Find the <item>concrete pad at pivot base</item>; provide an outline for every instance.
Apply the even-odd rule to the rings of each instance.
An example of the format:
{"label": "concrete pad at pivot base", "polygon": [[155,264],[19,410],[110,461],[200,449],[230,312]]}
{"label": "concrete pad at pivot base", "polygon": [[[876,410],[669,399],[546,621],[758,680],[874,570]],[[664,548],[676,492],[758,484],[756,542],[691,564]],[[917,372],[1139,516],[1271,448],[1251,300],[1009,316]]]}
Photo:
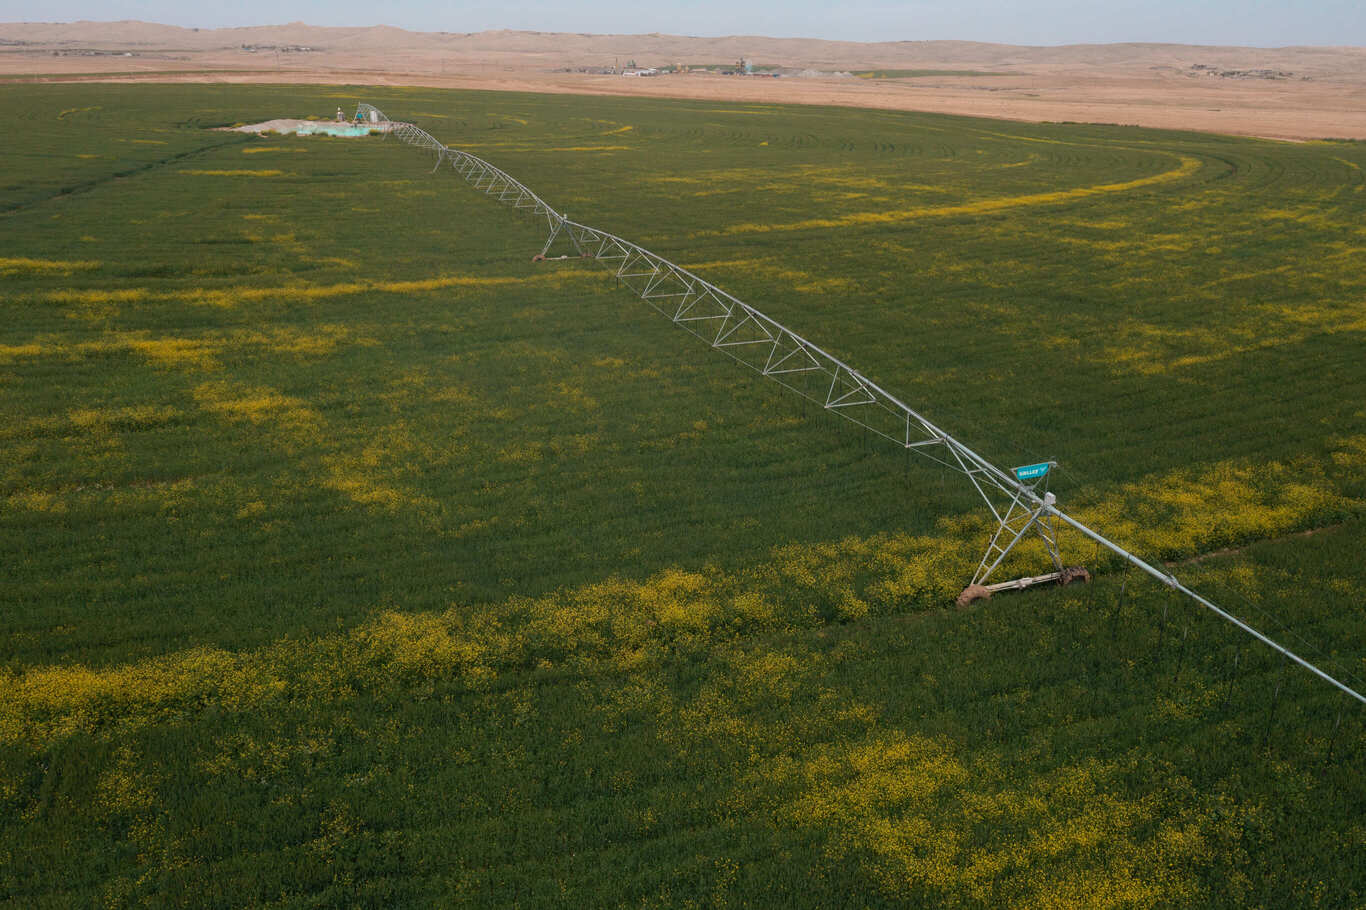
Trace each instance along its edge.
{"label": "concrete pad at pivot base", "polygon": [[370,135],[372,131],[387,132],[392,128],[390,123],[357,123],[350,121],[317,121],[293,119],[275,119],[259,123],[227,128],[230,131],[253,133],[275,132],[280,133],[292,133],[298,135],[326,135],[338,137],[357,137]]}

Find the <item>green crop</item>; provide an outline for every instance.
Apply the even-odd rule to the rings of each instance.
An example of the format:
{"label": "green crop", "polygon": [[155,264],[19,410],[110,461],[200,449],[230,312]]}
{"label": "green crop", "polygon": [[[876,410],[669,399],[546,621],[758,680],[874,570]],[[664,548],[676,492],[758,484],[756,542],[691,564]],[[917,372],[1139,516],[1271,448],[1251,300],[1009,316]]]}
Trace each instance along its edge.
{"label": "green crop", "polygon": [[[1004,467],[1056,457],[1060,504],[1361,688],[1366,487],[1365,147],[815,107],[330,87],[12,85],[0,263],[0,578],[0,900],[12,905],[373,906],[477,905],[1358,906],[1364,899],[1366,713],[1215,618],[1065,536],[1067,559],[1099,570],[1099,581],[948,609],[986,544],[987,517],[970,486],[769,385],[670,325],[586,259],[532,263],[545,232],[389,138],[252,137],[207,127],[329,112],[363,99],[509,171],[561,210],[675,260],[816,341]],[[1012,570],[1046,568],[1026,549]]]}

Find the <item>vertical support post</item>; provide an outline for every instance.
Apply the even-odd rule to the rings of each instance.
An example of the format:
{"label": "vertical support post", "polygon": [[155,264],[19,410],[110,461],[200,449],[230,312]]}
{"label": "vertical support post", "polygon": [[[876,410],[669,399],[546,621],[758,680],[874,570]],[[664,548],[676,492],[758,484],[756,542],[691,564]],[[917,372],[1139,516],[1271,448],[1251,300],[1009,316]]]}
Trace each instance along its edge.
{"label": "vertical support post", "polygon": [[1325,763],[1331,763],[1337,738],[1341,725],[1344,707],[1340,706],[1330,737],[1325,759]]}
{"label": "vertical support post", "polygon": [[1285,662],[1280,660],[1278,667],[1277,680],[1272,702],[1269,708],[1262,743],[1260,748],[1265,749],[1268,744],[1276,710],[1282,690]]}
{"label": "vertical support post", "polygon": [[564,219],[558,219],[553,221],[553,226],[549,235],[539,255],[540,259],[544,259],[548,253],[552,245],[564,226]]}
{"label": "vertical support post", "polygon": [[[1015,488],[1011,489],[988,475],[990,486],[985,489],[974,476],[981,468],[965,462],[955,449],[955,456],[991,509],[999,524],[992,536],[969,587],[985,585],[991,574],[999,567],[1016,545],[1032,531],[1042,540],[1055,572],[1062,573],[1064,569],[1058,544],[1058,523],[1055,509],[1056,497],[1046,489],[1049,473],[1056,462],[1049,462],[1014,469]],[[986,489],[996,489],[1010,497],[1003,509],[998,509]],[[1041,497],[1036,490],[1041,481],[1045,487]],[[1009,537],[1004,546],[1001,541]]]}
{"label": "vertical support post", "polygon": [[1173,675],[1173,683],[1177,681],[1183,665],[1187,641],[1190,626],[1183,626],[1183,631],[1176,669]]}
{"label": "vertical support post", "polygon": [[1235,651],[1234,659],[1228,675],[1228,683],[1225,696],[1222,703],[1221,708],[1226,708],[1231,698],[1236,680],[1241,654],[1240,648]]}

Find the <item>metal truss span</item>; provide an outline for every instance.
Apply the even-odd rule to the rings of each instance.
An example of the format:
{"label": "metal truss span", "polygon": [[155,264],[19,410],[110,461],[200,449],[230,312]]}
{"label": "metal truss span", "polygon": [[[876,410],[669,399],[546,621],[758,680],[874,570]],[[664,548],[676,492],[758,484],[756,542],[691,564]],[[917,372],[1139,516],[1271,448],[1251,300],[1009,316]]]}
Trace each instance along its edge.
{"label": "metal truss span", "polygon": [[[392,134],[405,143],[435,153],[434,172],[447,162],[473,187],[507,205],[545,219],[549,235],[538,259],[544,258],[558,238],[565,237],[579,255],[609,267],[619,281],[657,311],[719,351],[824,408],[907,450],[927,457],[965,476],[981,495],[998,524],[969,587],[983,586],[1019,541],[1034,534],[1042,540],[1056,571],[1023,582],[1069,579],[1069,571],[1062,562],[1057,541],[1059,524],[1070,527],[1364,705],[1366,697],[1265,635],[1164,572],[1058,509],[1055,496],[1041,486],[1052,463],[1007,471],[996,466],[860,372],[782,324],[688,270],[632,242],[602,230],[568,219],[512,176],[477,156],[445,145],[411,122],[392,121],[374,106],[359,104],[357,117],[390,123]],[[990,587],[1000,589],[1023,585],[1009,582]]]}

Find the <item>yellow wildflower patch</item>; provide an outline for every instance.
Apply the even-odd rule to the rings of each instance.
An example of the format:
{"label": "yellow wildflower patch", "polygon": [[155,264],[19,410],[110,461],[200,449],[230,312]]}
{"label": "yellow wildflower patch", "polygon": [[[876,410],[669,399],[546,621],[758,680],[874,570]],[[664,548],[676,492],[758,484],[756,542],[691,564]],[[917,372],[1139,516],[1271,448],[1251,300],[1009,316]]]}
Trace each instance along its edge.
{"label": "yellow wildflower patch", "polygon": [[204,369],[215,369],[218,365],[213,355],[218,346],[210,342],[180,338],[150,338],[138,335],[126,335],[119,338],[119,342],[159,366]]}
{"label": "yellow wildflower patch", "polygon": [[859,284],[854,279],[830,276],[823,277],[791,267],[781,260],[750,258],[747,259],[719,260],[688,264],[687,268],[697,274],[706,269],[722,273],[740,271],[749,276],[759,275],[768,281],[790,284],[795,290],[806,293],[835,293],[855,290]]}
{"label": "yellow wildflower patch", "polygon": [[0,364],[24,358],[49,357],[80,357],[117,352],[130,352],[144,356],[154,365],[186,369],[213,370],[218,368],[217,356],[228,348],[254,346],[276,353],[311,357],[324,356],[347,344],[370,346],[380,343],[375,339],[357,334],[347,327],[334,324],[318,324],[305,330],[286,326],[272,328],[266,331],[239,330],[223,335],[194,338],[164,336],[154,337],[145,332],[111,333],[97,340],[72,344],[33,341],[22,345],[0,346]]}
{"label": "yellow wildflower patch", "polygon": [[416,512],[429,525],[440,507],[436,501],[396,482],[397,477],[407,465],[415,461],[431,462],[436,456],[435,450],[417,436],[404,421],[381,427],[358,452],[349,452],[326,456],[322,461],[325,467],[324,484],[362,505],[376,507],[391,513],[403,509]]}
{"label": "yellow wildflower patch", "polygon": [[[463,287],[494,287],[514,285],[528,281],[559,283],[575,280],[573,273],[544,273],[528,279],[508,277],[450,276],[398,281],[355,281],[324,285],[295,284],[267,287],[246,286],[212,289],[189,289],[173,291],[153,291],[148,288],[68,290],[50,292],[42,296],[43,301],[61,304],[106,304],[145,301],[176,301],[209,306],[232,307],[241,303],[271,300],[313,301],[374,291],[389,293],[416,293]],[[346,260],[334,260],[344,264]]]}
{"label": "yellow wildflower patch", "polygon": [[376,282],[371,285],[371,289],[394,293],[407,293],[431,291],[455,287],[490,287],[505,286],[519,283],[519,279],[507,277],[448,276],[400,281]]}
{"label": "yellow wildflower patch", "polygon": [[151,294],[147,289],[131,288],[127,289],[105,290],[97,289],[56,291],[45,295],[44,299],[49,302],[65,304],[107,304],[136,302],[151,298]]}
{"label": "yellow wildflower patch", "polygon": [[68,274],[74,271],[96,269],[102,264],[98,261],[82,260],[53,260],[22,257],[0,257],[0,276],[9,277],[33,274]]}
{"label": "yellow wildflower patch", "polygon": [[183,175],[196,176],[237,176],[260,177],[275,177],[284,176],[284,172],[277,169],[262,169],[258,170],[242,169],[185,169],[178,172]]}
{"label": "yellow wildflower patch", "polygon": [[233,420],[244,420],[256,425],[278,424],[296,432],[304,432],[311,438],[316,438],[323,422],[320,414],[299,399],[284,395],[267,387],[244,388],[232,386],[223,382],[202,383],[194,389],[193,394],[202,407],[214,414]]}
{"label": "yellow wildflower patch", "polygon": [[[401,509],[412,510],[425,524],[431,524],[440,507],[434,500],[395,483],[394,478],[413,460],[431,461],[437,454],[400,421],[377,430],[359,451],[335,451],[321,454],[322,484],[359,504],[391,512]],[[303,401],[267,387],[235,386],[222,382],[200,384],[194,391],[195,399],[208,411],[230,420],[243,421],[274,430],[279,444],[287,450],[302,454],[328,445],[331,438],[323,415]]]}
{"label": "yellow wildflower patch", "polygon": [[1067,218],[1057,220],[1059,224],[1097,230],[1115,231],[1128,229],[1132,226],[1131,222],[1125,220],[1113,218],[1102,219],[1090,218]]}
{"label": "yellow wildflower patch", "polygon": [[232,336],[232,341],[239,344],[257,344],[275,353],[283,353],[301,356],[323,356],[331,353],[344,344],[354,344],[368,347],[379,344],[378,340],[370,337],[357,335],[347,326],[336,324],[318,324],[305,329],[283,326],[277,327],[263,333],[249,331],[237,333]]}
{"label": "yellow wildflower patch", "polygon": [[66,501],[56,494],[45,491],[30,490],[17,492],[6,497],[5,501],[7,509],[43,513],[58,514],[66,512],[67,506]]}
{"label": "yellow wildflower patch", "polygon": [[381,481],[365,470],[366,465],[363,457],[347,456],[338,456],[325,459],[327,470],[325,477],[326,486],[343,494],[358,504],[377,507],[389,512],[395,512],[401,508],[416,505],[432,508],[436,506],[434,501],[425,497],[415,497]]}
{"label": "yellow wildflower patch", "polygon": [[[932,535],[887,534],[775,548],[766,561],[735,574],[669,568],[641,581],[612,579],[531,599],[515,598],[477,622],[459,605],[439,615],[389,613],[357,629],[309,644],[288,644],[295,665],[349,653],[353,672],[389,662],[482,685],[504,669],[555,654],[572,661],[580,651],[609,660],[635,661],[647,641],[703,640],[749,622],[780,629],[808,623],[806,605],[828,603],[847,616],[863,615],[850,597],[880,612],[920,597],[947,603],[975,562],[974,547],[987,530],[984,517],[945,519]],[[1104,501],[1075,508],[1077,516],[1140,552],[1210,549],[1232,540],[1280,535],[1343,503],[1308,464],[1240,466],[1226,463],[1201,471],[1174,472],[1124,487]],[[196,694],[243,706],[275,691],[289,672],[276,649],[231,656],[204,649],[108,669],[34,668],[0,680],[0,737],[7,741],[55,736],[95,724],[110,711],[133,718]],[[965,762],[935,740],[878,739],[832,754],[791,773],[814,784],[792,809],[793,821],[822,825],[843,808],[866,817],[874,790],[913,803],[963,779]],[[415,508],[432,520],[436,506],[389,480],[390,467],[434,454],[401,423],[378,434],[362,451],[323,457],[323,483],[359,503],[380,509]],[[197,386],[193,395],[206,410],[232,420],[280,427],[289,446],[316,443],[327,438],[322,415],[299,400],[267,388],[212,382]],[[904,862],[914,831],[856,826],[864,848],[879,856],[879,875],[932,879],[930,868]],[[1082,812],[1049,835],[1076,846],[1123,829],[1114,813],[1131,810],[1101,802],[1094,817]],[[968,795],[975,811],[1006,820],[1019,812],[1028,792],[996,789],[990,796]],[[763,677],[792,676],[800,667],[786,658],[770,657],[739,674],[745,688],[756,688]],[[69,415],[73,424],[97,433],[128,414],[80,410]],[[1342,439],[1338,455],[1352,466],[1366,463],[1366,438]],[[33,493],[8,502],[37,511],[62,508],[51,494]],[[1059,777],[1047,785],[1087,793],[1090,778],[1068,782]],[[502,626],[493,616],[515,613],[525,621],[514,630]],[[1030,856],[1045,857],[1054,848],[1042,840],[1029,848]],[[778,697],[789,684],[779,679],[763,684]],[[985,869],[997,860],[977,856]]]}
{"label": "yellow wildflower patch", "polygon": [[[1141,323],[1126,324],[1113,330],[1114,339],[1104,347],[1103,359],[1115,372],[1157,375],[1215,362],[1261,350],[1301,343],[1316,335],[1366,331],[1366,313],[1357,307],[1298,302],[1292,308],[1269,303],[1248,307],[1245,325],[1215,329],[1203,326],[1180,328]],[[1206,288],[1298,271],[1290,265],[1231,275],[1212,283]],[[1343,250],[1333,255],[1348,257],[1360,255],[1356,250]]]}
{"label": "yellow wildflower patch", "polygon": [[[1088,761],[1017,779],[1010,769],[957,754],[952,740],[891,731],[871,734],[859,743],[821,747],[799,764],[781,763],[769,773],[787,774],[804,784],[805,793],[783,809],[788,822],[822,835],[831,859],[857,862],[891,895],[927,889],[944,894],[963,893],[983,905],[999,902],[1003,874],[1029,868],[1029,876],[1010,876],[1011,906],[1120,908],[1165,903],[1194,896],[1199,884],[1187,870],[1209,847],[1216,819],[1192,814],[1167,815],[1154,801],[1116,797],[1111,779],[1123,773],[1117,766]],[[1125,863],[1085,860],[1103,848],[1120,851]],[[968,837],[973,828],[1010,833],[972,842]]]}
{"label": "yellow wildflower patch", "polygon": [[1179,166],[1159,174],[1117,183],[1102,184],[1059,191],[986,199],[956,205],[919,207],[881,212],[861,212],[830,218],[807,219],[784,224],[742,223],[721,230],[696,232],[698,237],[856,226],[899,223],[927,217],[949,217],[962,215],[983,214],[1017,208],[1058,204],[1101,195],[1120,193],[1182,179],[1193,174],[1202,167],[1199,159],[1182,155]]}
{"label": "yellow wildflower patch", "polygon": [[17,345],[0,345],[0,363],[11,363],[21,359],[41,356],[44,352],[43,346],[37,343],[30,342],[25,344]]}
{"label": "yellow wildflower patch", "polygon": [[558,147],[545,148],[544,151],[555,152],[622,151],[633,150],[634,147],[614,145],[602,145],[598,146],[580,146]]}
{"label": "yellow wildflower patch", "polygon": [[[1319,516],[1333,513],[1350,502],[1323,477],[1322,467],[1306,459],[1292,463],[1266,462],[1256,464],[1221,462],[1199,470],[1180,470],[1124,485],[1099,503],[1080,504],[1073,512],[1079,519],[1137,551],[1148,553],[1192,553],[1211,549],[1241,540],[1271,538],[1312,524]],[[1352,440],[1344,440],[1334,458],[1351,449]]]}
{"label": "yellow wildflower patch", "polygon": [[341,257],[329,256],[316,257],[304,256],[303,261],[311,264],[328,265],[343,269],[356,270],[361,268],[361,263],[356,260]]}

